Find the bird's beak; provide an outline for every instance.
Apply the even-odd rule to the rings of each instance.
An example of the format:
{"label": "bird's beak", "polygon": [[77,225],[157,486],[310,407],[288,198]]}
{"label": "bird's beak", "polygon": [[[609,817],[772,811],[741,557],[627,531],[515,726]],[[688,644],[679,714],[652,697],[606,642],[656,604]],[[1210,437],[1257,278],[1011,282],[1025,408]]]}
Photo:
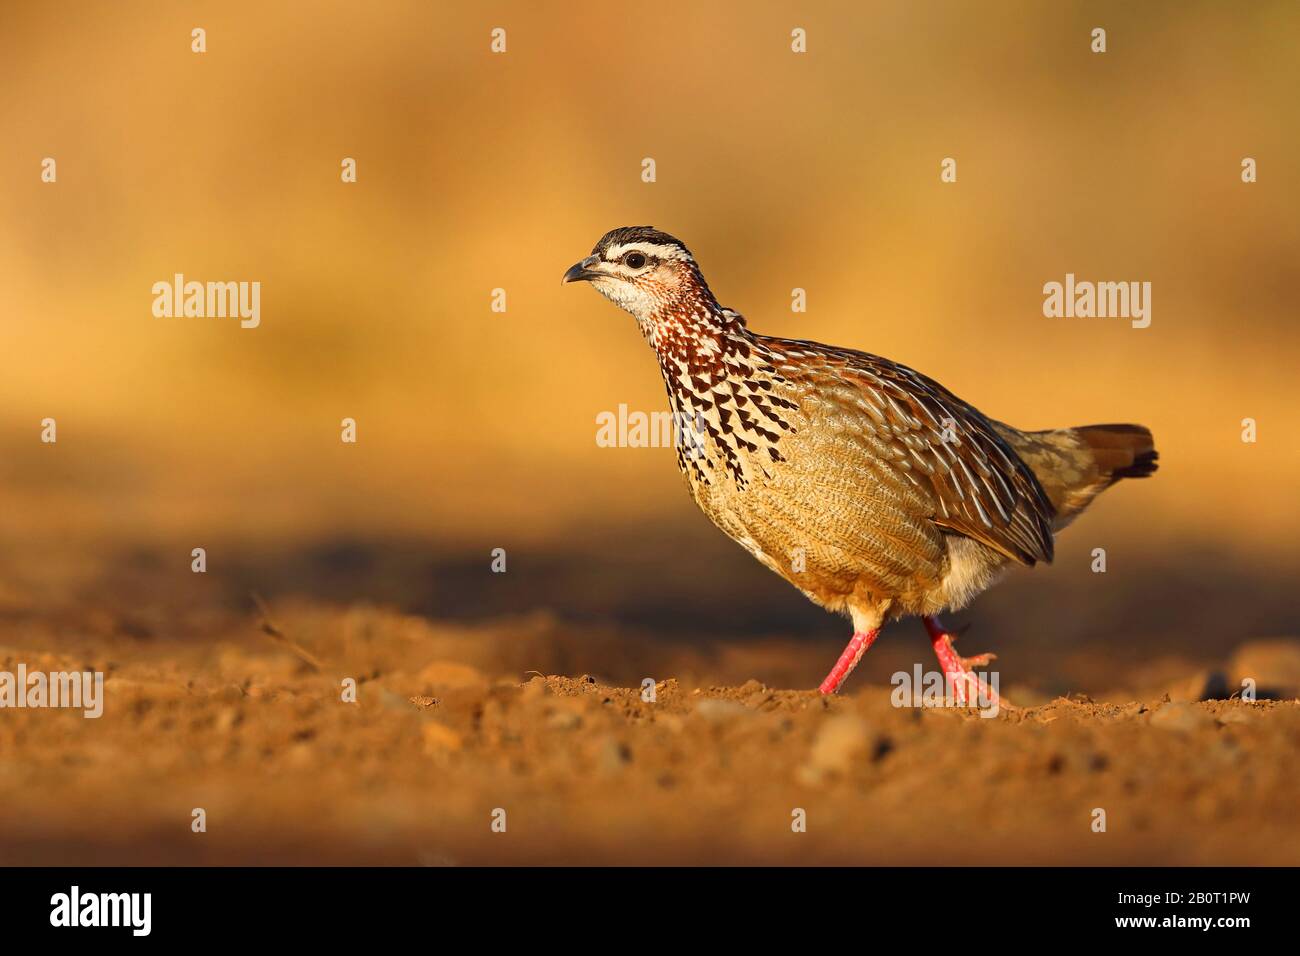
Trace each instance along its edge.
{"label": "bird's beak", "polygon": [[600,260],[598,256],[592,255],[570,267],[562,277],[562,284],[580,281],[589,281],[595,278],[603,276],[605,274],[592,269]]}

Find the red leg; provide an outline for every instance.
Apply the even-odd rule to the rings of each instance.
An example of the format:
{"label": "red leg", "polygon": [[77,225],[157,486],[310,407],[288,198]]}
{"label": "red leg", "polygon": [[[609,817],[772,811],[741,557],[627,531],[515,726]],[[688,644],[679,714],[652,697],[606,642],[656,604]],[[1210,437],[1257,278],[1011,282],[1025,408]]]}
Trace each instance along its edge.
{"label": "red leg", "polygon": [[835,693],[849,674],[856,666],[865,652],[875,640],[879,632],[878,628],[865,633],[855,633],[836,663],[819,687],[820,693],[827,695]]}
{"label": "red leg", "polygon": [[1003,699],[985,682],[972,672],[972,667],[984,667],[997,657],[993,654],[987,653],[968,658],[961,657],[955,650],[952,634],[946,630],[938,618],[932,615],[923,617],[923,621],[931,639],[934,652],[958,702],[964,704],[970,702],[972,697],[982,694],[985,701],[994,706],[1012,708],[1010,702]]}

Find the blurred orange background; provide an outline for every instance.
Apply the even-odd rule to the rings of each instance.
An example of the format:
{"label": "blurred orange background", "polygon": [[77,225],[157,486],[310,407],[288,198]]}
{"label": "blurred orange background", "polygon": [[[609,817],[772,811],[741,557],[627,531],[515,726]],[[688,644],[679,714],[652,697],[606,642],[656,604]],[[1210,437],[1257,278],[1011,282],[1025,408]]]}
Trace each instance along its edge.
{"label": "blurred orange background", "polygon": [[[172,588],[189,575],[189,548],[206,545],[215,572],[260,548],[284,553],[324,541],[416,541],[415,550],[486,570],[492,547],[512,553],[511,578],[568,554],[586,555],[583,572],[527,597],[463,596],[465,602],[578,609],[605,577],[625,576],[603,612],[687,573],[721,605],[793,608],[803,600],[722,538],[688,502],[670,450],[597,448],[595,416],[609,409],[663,410],[663,384],[632,320],[584,287],[560,287],[558,277],[610,227],[651,222],[690,244],[716,294],[762,332],[857,347],[919,368],[992,416],[1027,429],[1126,420],[1152,427],[1162,456],[1158,476],[1114,489],[1062,538],[1057,569],[1014,577],[1006,602],[1027,598],[1044,579],[1103,587],[1086,565],[1099,545],[1137,608],[1179,561],[1204,606],[1263,613],[1254,630],[1281,627],[1297,565],[1296,286],[1300,256],[1297,22],[1287,4],[1146,3],[706,4],[665,1],[628,10],[595,4],[83,3],[8,7],[0,37],[0,363],[0,530],[10,603],[57,591],[135,548],[162,552]],[[261,327],[245,331],[232,319],[154,318],[151,286],[178,273],[189,279],[262,282]],[[1044,319],[1042,285],[1077,278],[1152,282],[1152,325],[1141,331],[1118,319]],[[58,420],[58,445],[39,442],[42,418]],[[358,420],[358,444],[339,441],[342,418]],[[958,182],[940,183],[942,158],[958,160]],[[1090,52],[1092,27],[1107,29],[1108,52]],[[807,289],[808,312],[791,313],[791,288]],[[790,52],[792,28],[807,29],[807,54]],[[40,182],[42,158],[57,159],[57,184]],[[342,158],[357,159],[358,182],[340,182]],[[507,53],[489,51],[492,28],[506,28]],[[207,30],[207,53],[191,53],[191,28]],[[1240,162],[1255,157],[1260,181],[1243,184]],[[1244,417],[1258,420],[1258,443],[1241,442]],[[489,310],[493,288],[507,290],[508,312]],[[642,158],[656,159],[657,182],[640,181]],[[1176,599],[1151,615],[1191,613]]]}

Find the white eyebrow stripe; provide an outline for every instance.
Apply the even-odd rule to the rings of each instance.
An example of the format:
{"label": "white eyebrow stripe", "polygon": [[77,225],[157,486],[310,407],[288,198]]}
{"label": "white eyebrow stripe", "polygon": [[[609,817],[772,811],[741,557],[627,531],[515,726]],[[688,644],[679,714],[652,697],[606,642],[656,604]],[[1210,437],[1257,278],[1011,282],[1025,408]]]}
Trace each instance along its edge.
{"label": "white eyebrow stripe", "polygon": [[648,256],[660,259],[674,259],[684,261],[694,261],[692,257],[679,246],[644,242],[632,242],[611,247],[606,252],[606,260],[613,261],[619,259],[630,251],[638,251]]}

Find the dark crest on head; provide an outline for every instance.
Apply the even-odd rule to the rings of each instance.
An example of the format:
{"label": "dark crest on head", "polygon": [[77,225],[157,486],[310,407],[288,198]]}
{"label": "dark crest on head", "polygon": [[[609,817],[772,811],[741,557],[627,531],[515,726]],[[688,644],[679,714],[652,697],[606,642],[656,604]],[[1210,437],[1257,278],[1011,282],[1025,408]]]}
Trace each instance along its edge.
{"label": "dark crest on head", "polygon": [[597,243],[593,249],[593,254],[605,259],[608,249],[633,243],[645,243],[668,247],[674,247],[682,252],[691,261],[695,260],[683,242],[674,237],[651,226],[628,226],[614,229],[605,234]]}

